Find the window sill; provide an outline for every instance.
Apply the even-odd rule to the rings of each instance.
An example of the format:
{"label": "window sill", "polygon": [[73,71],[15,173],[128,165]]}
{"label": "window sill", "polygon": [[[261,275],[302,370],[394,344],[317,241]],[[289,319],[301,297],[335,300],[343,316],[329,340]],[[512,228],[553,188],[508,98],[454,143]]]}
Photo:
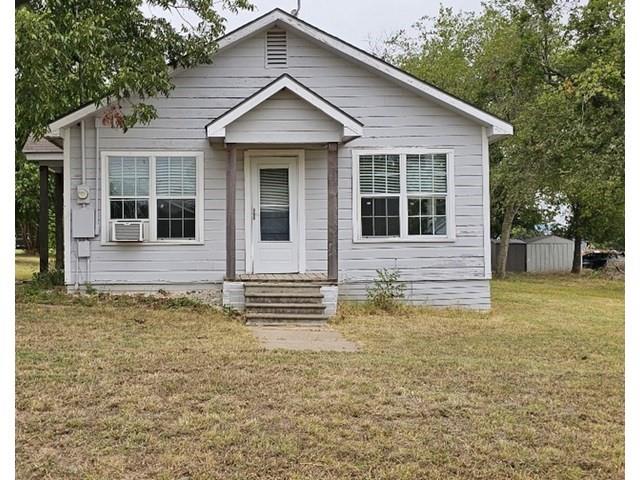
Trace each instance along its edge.
{"label": "window sill", "polygon": [[186,246],[191,245],[196,246],[200,245],[204,245],[204,241],[196,240],[158,240],[154,241],[132,242],[123,242],[105,241],[103,240],[100,242],[101,246],[121,246],[125,245],[140,246],[176,246],[181,245]]}
{"label": "window sill", "polygon": [[395,237],[365,238],[357,238],[353,239],[353,243],[357,244],[360,243],[426,243],[454,243],[456,239],[453,237],[428,237],[420,236],[422,237],[408,238]]}

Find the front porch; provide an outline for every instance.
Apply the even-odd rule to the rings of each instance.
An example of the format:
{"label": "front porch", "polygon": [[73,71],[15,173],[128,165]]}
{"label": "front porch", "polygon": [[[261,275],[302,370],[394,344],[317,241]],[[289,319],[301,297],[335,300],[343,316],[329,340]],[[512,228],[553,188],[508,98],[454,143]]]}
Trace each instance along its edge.
{"label": "front porch", "polygon": [[[225,285],[249,282],[315,283],[334,286],[338,280],[338,155],[340,145],[362,135],[362,124],[289,76],[284,75],[211,122],[206,128],[209,141],[213,146],[222,141],[226,150],[226,170],[225,195],[226,201],[225,252],[226,260]],[[326,271],[318,273],[318,263],[309,271],[305,255],[306,215],[305,192],[305,148],[326,151],[326,253]],[[245,236],[244,271],[238,269],[238,231]],[[240,199],[244,201],[244,211],[237,212],[238,174],[245,176]],[[245,168],[238,170],[241,161]],[[244,217],[244,225],[237,220]]]}
{"label": "front porch", "polygon": [[307,283],[326,284],[328,285],[335,284],[335,280],[330,280],[327,274],[321,273],[296,273],[294,274],[240,274],[237,276],[239,281],[245,283],[253,282],[264,283],[274,282],[289,283]]}

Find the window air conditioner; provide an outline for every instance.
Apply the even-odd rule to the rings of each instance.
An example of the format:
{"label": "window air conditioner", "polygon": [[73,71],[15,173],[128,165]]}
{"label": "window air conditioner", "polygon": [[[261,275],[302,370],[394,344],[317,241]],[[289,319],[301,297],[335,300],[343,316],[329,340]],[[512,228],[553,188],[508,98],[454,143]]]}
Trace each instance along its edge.
{"label": "window air conditioner", "polygon": [[142,242],[144,239],[144,232],[143,223],[139,221],[117,221],[112,223],[111,240],[115,242]]}

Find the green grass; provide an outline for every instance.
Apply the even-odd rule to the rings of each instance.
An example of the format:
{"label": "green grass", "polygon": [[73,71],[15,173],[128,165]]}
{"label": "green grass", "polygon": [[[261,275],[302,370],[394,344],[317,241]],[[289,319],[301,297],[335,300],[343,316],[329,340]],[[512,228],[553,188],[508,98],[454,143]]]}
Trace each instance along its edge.
{"label": "green grass", "polygon": [[36,255],[30,255],[21,250],[16,250],[15,255],[15,281],[24,281],[31,280],[33,276],[39,269],[39,257]]}
{"label": "green grass", "polygon": [[408,309],[394,315],[376,314],[355,306],[344,306],[334,326],[363,347],[359,354],[264,351],[241,324],[212,309],[164,301],[85,297],[77,300],[63,295],[18,295],[16,324],[17,374],[17,478],[302,479],[418,479],[624,478],[624,285],[622,281],[561,277],[516,277],[492,283],[494,312],[483,314],[450,310]]}

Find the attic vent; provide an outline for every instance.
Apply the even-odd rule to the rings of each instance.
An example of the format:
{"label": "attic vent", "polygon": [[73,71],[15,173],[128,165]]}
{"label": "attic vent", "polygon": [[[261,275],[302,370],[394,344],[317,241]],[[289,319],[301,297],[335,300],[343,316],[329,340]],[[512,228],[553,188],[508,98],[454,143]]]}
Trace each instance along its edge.
{"label": "attic vent", "polygon": [[269,68],[282,68],[287,66],[287,33],[285,30],[277,29],[273,29],[266,32],[266,66]]}

